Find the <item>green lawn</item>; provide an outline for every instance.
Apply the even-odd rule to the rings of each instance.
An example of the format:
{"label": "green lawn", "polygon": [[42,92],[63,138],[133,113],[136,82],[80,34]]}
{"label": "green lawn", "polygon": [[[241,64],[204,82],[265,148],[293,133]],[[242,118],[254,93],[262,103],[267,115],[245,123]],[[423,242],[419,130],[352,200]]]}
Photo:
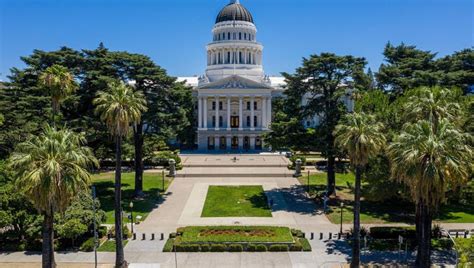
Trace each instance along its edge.
{"label": "green lawn", "polygon": [[[160,191],[163,191],[162,178],[161,173],[144,173],[143,184],[143,190],[146,195],[146,197],[141,200],[133,200],[134,205],[133,210],[134,217],[137,215],[141,215],[143,221],[150,211],[157,206],[161,198]],[[104,173],[96,174],[92,176],[93,182],[97,190],[97,197],[100,199],[101,207],[105,212],[107,217],[106,222],[110,224],[114,223],[114,172]],[[132,199],[134,191],[134,172],[122,173],[122,206],[124,212],[129,213],[130,211],[129,204]],[[165,178],[165,191],[171,182],[170,178]],[[124,223],[130,220],[124,218]]]}
{"label": "green lawn", "polygon": [[[115,246],[116,246],[115,240],[107,240],[101,245],[100,246],[97,250],[99,252],[115,252],[116,250]],[[129,240],[124,240],[123,243],[124,248],[127,245],[128,241]]]}
{"label": "green lawn", "polygon": [[212,243],[231,242],[293,242],[293,237],[288,227],[251,226],[213,226],[211,227],[189,227],[179,228],[177,232],[181,234],[180,242],[185,243],[191,243],[208,242]]}
{"label": "green lawn", "polygon": [[[414,205],[401,201],[395,201],[377,202],[366,200],[361,200],[361,223],[367,224],[384,223],[414,223]],[[353,173],[340,174],[336,173],[336,184],[337,194],[340,200],[332,200],[329,204],[330,211],[327,216],[331,222],[339,224],[341,214],[340,201],[344,201],[343,216],[343,223],[352,223],[353,219],[353,194],[352,190],[355,178]],[[474,205],[470,206],[455,205],[449,204],[441,207],[439,214],[434,219],[434,221],[450,223],[470,223],[474,222]],[[326,190],[327,177],[326,173],[319,173],[317,174],[311,174],[309,179],[310,189],[311,193],[320,193]],[[302,185],[307,186],[308,182],[307,175],[305,174],[298,179]]]}
{"label": "green lawn", "polygon": [[209,187],[201,217],[272,217],[271,211],[267,203],[267,198],[262,187],[263,186],[209,186]]}

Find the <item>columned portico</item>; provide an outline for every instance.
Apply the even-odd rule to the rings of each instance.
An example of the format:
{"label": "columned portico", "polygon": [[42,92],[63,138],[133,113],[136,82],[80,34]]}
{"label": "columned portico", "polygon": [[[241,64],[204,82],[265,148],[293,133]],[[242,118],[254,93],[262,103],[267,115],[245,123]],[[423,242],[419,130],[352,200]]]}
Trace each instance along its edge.
{"label": "columned portico", "polygon": [[[262,135],[268,130],[271,119],[271,103],[272,93],[276,90],[271,85],[269,77],[265,75],[262,64],[263,46],[257,40],[256,36],[257,30],[250,13],[237,1],[233,1],[225,7],[226,12],[221,12],[212,31],[213,35],[212,42],[207,45],[207,66],[205,74],[198,79],[198,84],[195,89],[198,101],[198,138],[197,143],[200,150],[241,151],[247,151],[262,150]],[[242,9],[246,15],[242,16]]]}

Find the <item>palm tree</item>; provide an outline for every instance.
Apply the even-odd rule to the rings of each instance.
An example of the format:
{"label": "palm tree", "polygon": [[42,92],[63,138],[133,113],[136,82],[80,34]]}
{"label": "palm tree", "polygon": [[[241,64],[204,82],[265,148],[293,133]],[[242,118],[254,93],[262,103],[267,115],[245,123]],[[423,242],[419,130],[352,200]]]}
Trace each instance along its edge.
{"label": "palm tree", "polygon": [[69,72],[67,68],[63,66],[55,64],[48,68],[40,75],[39,80],[39,85],[47,90],[52,99],[52,104],[53,116],[52,123],[55,124],[56,116],[58,112],[61,101],[76,90],[76,84],[73,75]]}
{"label": "palm tree", "polygon": [[122,142],[122,138],[128,134],[132,124],[136,124],[140,122],[141,114],[147,110],[145,100],[143,94],[126,85],[122,82],[113,82],[108,85],[108,90],[98,92],[97,97],[94,101],[96,107],[96,111],[100,116],[101,120],[105,122],[111,134],[115,137],[116,143],[116,158],[115,181],[115,227],[116,249],[116,267],[124,267],[125,264],[122,240],[122,220],[121,197],[121,165],[122,153],[121,148]]}
{"label": "palm tree", "polygon": [[83,146],[86,141],[84,137],[67,130],[59,130],[46,126],[42,133],[19,145],[10,158],[10,166],[16,173],[15,180],[17,186],[44,216],[42,236],[42,265],[49,268],[55,266],[53,241],[54,237],[53,230],[54,212],[64,212],[74,198],[81,190],[86,189],[90,182],[90,175],[87,169],[98,163],[89,148]]}
{"label": "palm tree", "polygon": [[383,125],[375,120],[375,116],[362,113],[347,114],[336,128],[334,134],[336,138],[335,141],[337,145],[347,151],[350,158],[351,164],[355,171],[354,210],[354,217],[352,254],[351,267],[359,267],[360,259],[360,208],[361,186],[361,175],[370,158],[376,156],[384,146],[385,142],[385,138],[382,132]]}
{"label": "palm tree", "polygon": [[410,191],[411,199],[416,203],[416,222],[418,249],[416,263],[416,267],[430,267],[431,226],[433,213],[437,210],[440,204],[445,201],[445,193],[448,186],[455,186],[467,181],[473,166],[473,151],[468,141],[472,140],[472,136],[461,132],[449,119],[444,118],[437,121],[435,128],[430,120],[422,120],[416,123],[406,124],[401,134],[397,136],[389,147],[389,156],[392,162],[391,169],[392,177],[407,185]]}

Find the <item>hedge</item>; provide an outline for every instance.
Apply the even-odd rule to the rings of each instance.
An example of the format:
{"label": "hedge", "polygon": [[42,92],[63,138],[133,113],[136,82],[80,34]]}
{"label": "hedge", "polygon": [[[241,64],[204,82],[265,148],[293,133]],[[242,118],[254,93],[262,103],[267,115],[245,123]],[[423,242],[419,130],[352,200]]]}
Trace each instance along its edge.
{"label": "hedge", "polygon": [[210,251],[213,252],[222,252],[226,251],[226,246],[223,244],[211,244],[210,247]]}
{"label": "hedge", "polygon": [[303,250],[303,251],[307,252],[312,251],[311,245],[310,245],[309,241],[305,238],[300,238],[299,241],[301,243]]}
{"label": "hedge", "polygon": [[242,252],[243,250],[243,246],[239,244],[231,244],[230,246],[229,244],[228,251],[231,252]]}
{"label": "hedge", "polygon": [[94,237],[91,237],[84,241],[80,247],[80,251],[89,252],[93,251],[94,249],[94,245],[95,241]]}
{"label": "hedge", "polygon": [[289,249],[288,245],[280,245],[274,244],[276,245],[271,245],[268,249],[269,251],[274,252],[280,252],[289,251]]}
{"label": "hedge", "polygon": [[416,231],[415,227],[371,227],[370,230],[370,237],[374,238],[375,239],[396,239],[400,236],[404,237],[406,239],[415,239],[416,237]]}

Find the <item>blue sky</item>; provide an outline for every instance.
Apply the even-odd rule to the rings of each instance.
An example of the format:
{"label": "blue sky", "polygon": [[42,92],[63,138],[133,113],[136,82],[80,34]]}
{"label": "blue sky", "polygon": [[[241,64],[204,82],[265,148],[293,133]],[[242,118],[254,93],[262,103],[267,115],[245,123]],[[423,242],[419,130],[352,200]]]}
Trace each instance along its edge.
{"label": "blue sky", "polygon": [[[218,11],[230,0],[38,0],[0,0],[0,79],[5,80],[11,66],[22,67],[20,56],[29,55],[33,49],[54,50],[64,45],[77,49],[93,49],[102,41],[111,50],[124,50],[148,55],[158,64],[167,69],[172,76],[184,76],[202,74],[205,68],[205,46],[211,39],[211,29]],[[283,71],[292,72],[300,65],[302,57],[321,52],[332,52],[343,55],[348,54],[365,57],[373,71],[377,70],[383,59],[382,52],[384,45],[389,41],[395,44],[402,42],[415,45],[422,49],[439,52],[440,57],[473,45],[473,0],[467,0],[260,0],[240,0],[253,14],[258,30],[257,38],[264,46],[264,67],[268,75],[276,75]]]}

